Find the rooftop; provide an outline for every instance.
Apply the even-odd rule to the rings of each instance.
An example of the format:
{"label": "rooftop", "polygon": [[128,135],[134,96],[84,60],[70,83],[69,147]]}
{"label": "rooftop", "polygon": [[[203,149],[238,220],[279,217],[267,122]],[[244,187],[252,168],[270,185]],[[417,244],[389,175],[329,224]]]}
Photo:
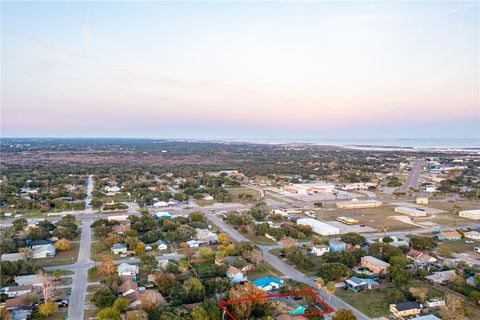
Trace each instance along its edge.
{"label": "rooftop", "polygon": [[388,267],[390,266],[390,264],[386,262],[372,256],[365,256],[361,259],[364,259],[376,265],[378,265]]}
{"label": "rooftop", "polygon": [[399,311],[403,311],[420,308],[419,304],[415,302],[411,301],[404,301],[406,302],[402,302],[395,304],[396,309]]}

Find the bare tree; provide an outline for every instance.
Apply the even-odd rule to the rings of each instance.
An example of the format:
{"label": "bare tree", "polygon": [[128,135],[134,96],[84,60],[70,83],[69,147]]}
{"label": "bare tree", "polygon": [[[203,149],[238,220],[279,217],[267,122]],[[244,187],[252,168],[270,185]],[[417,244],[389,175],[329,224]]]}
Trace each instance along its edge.
{"label": "bare tree", "polygon": [[424,287],[413,287],[409,288],[409,290],[412,295],[419,303],[423,303],[427,300],[428,294],[428,289]]}
{"label": "bare tree", "polygon": [[166,303],[165,299],[160,293],[160,292],[153,290],[146,290],[140,294],[139,299],[141,303],[141,308],[146,311],[150,311],[155,309],[161,305],[165,305]]}
{"label": "bare tree", "polygon": [[451,294],[449,294],[446,299],[446,304],[440,308],[441,318],[444,320],[463,320],[467,319],[466,311],[461,299]]}
{"label": "bare tree", "polygon": [[289,248],[297,245],[297,241],[291,237],[285,236],[279,241],[279,244],[284,248]]}
{"label": "bare tree", "polygon": [[257,267],[264,259],[263,254],[260,250],[255,249],[245,252],[244,257],[250,261]]}
{"label": "bare tree", "polygon": [[49,301],[54,301],[56,298],[56,282],[43,271],[39,271],[37,274],[38,276],[41,280],[41,285],[39,289],[40,289],[41,296],[44,300],[44,303],[51,302]]}
{"label": "bare tree", "polygon": [[19,251],[21,253],[23,253],[25,262],[26,261],[30,261],[33,257],[33,250],[25,247],[26,248],[20,248]]}

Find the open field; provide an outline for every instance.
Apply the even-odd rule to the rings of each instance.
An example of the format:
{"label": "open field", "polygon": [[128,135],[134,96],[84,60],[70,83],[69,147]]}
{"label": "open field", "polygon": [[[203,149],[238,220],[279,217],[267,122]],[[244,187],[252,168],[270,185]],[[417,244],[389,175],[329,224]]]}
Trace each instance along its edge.
{"label": "open field", "polygon": [[463,240],[447,241],[443,241],[439,242],[439,246],[443,246],[448,248],[449,249],[454,253],[468,253],[469,255],[478,259],[480,258],[480,253],[478,253],[474,252],[474,247],[480,246],[480,241],[474,241],[474,243],[470,244],[469,243],[465,243],[465,239],[461,239]]}
{"label": "open field", "polygon": [[390,231],[409,231],[413,226],[394,219],[387,219],[391,216],[398,215],[393,211],[393,207],[387,206],[377,208],[359,209],[336,209],[318,210],[318,218],[323,221],[334,221],[337,217],[342,216],[353,218],[359,220],[360,224],[364,224],[375,229],[376,229],[380,226],[388,225]]}
{"label": "open field", "polygon": [[[239,203],[256,203],[256,202],[259,197],[259,192],[253,189],[244,187],[241,187],[237,188],[228,188],[226,189],[227,191],[230,195],[232,199],[232,202]],[[244,202],[241,198],[240,200],[239,196],[241,194],[245,194],[253,196],[251,197],[249,201],[246,198]]]}
{"label": "open field", "polygon": [[77,261],[79,250],[80,244],[77,242],[71,242],[71,249],[67,251],[57,251],[55,257],[51,258],[37,259],[33,260],[33,264],[38,267],[42,267],[51,266],[71,264]]}

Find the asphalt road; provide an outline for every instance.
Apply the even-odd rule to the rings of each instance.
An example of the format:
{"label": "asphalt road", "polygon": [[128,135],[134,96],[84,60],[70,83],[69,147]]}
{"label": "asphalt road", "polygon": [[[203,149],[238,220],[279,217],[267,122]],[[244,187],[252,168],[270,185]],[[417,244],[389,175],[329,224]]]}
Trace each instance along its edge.
{"label": "asphalt road", "polygon": [[[79,253],[77,261],[74,265],[79,266],[76,268],[69,268],[74,270],[74,273],[72,287],[68,311],[68,319],[75,320],[83,320],[84,316],[85,303],[88,281],[88,269],[95,263],[90,259],[91,237],[91,226],[93,222],[93,217],[90,219],[83,220],[82,224],[82,228]],[[84,215],[85,214],[91,215],[92,211],[92,207],[90,203],[92,198],[93,184],[93,178],[90,174],[88,181],[86,203]]]}
{"label": "asphalt road", "polygon": [[[269,253],[271,246],[260,246],[259,248],[262,250],[265,260],[278,270],[284,274],[287,278],[302,282],[316,288],[315,280],[306,276],[294,268],[277,257]],[[211,213],[207,213],[207,218],[213,223],[225,231],[235,240],[239,242],[242,241],[250,241],[221,219]],[[332,295],[328,300],[328,304],[335,309],[349,309],[355,314],[358,320],[366,320],[371,319],[336,296]],[[321,296],[326,297],[327,295],[325,289],[318,289]]]}
{"label": "asphalt road", "polygon": [[423,160],[424,159],[417,159],[412,167],[412,168],[408,177],[404,184],[400,189],[400,192],[407,192],[410,188],[415,189],[418,187],[418,182],[419,176],[422,170]]}

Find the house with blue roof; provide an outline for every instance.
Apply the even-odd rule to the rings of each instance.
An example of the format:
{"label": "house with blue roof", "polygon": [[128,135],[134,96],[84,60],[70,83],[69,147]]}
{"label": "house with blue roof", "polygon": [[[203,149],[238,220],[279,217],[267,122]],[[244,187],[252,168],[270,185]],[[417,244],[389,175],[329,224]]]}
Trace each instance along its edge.
{"label": "house with blue roof", "polygon": [[351,289],[355,292],[358,292],[364,290],[369,290],[380,285],[379,284],[378,282],[372,279],[368,278],[361,278],[354,276],[345,281],[346,286]]}
{"label": "house with blue roof", "polygon": [[252,281],[252,285],[253,284],[258,288],[262,289],[266,291],[270,291],[273,289],[277,289],[283,284],[283,280],[279,278],[264,277]]}

